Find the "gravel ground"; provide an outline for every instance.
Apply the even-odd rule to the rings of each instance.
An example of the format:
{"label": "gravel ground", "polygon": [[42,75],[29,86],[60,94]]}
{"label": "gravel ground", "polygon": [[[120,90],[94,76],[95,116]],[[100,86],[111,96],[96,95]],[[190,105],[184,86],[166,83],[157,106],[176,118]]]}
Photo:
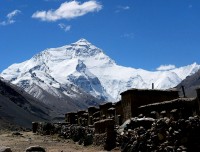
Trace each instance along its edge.
{"label": "gravel ground", "polygon": [[[31,132],[19,132],[23,135],[13,135],[13,132],[8,132],[10,131],[4,132],[6,131],[0,131],[0,146],[7,146],[11,148],[13,152],[24,152],[26,148],[30,147],[31,146],[37,145],[41,146],[45,148],[47,152],[102,152],[104,151],[102,147],[90,146],[85,147],[76,143],[75,143],[71,140],[66,140],[59,138],[56,136],[42,136],[35,134],[34,134]],[[121,150],[117,149],[116,149],[112,151],[114,152],[118,152]]]}

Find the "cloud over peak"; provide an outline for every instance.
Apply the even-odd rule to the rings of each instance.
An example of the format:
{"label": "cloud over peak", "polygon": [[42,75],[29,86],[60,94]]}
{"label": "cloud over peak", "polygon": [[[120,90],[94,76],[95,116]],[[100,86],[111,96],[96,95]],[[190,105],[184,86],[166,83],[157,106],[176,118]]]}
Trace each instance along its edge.
{"label": "cloud over peak", "polygon": [[93,12],[97,12],[101,10],[102,9],[102,5],[97,2],[93,0],[92,0],[85,2],[81,4],[82,3],[75,1],[66,2],[62,3],[58,9],[54,10],[53,9],[46,11],[38,11],[33,14],[32,17],[33,18],[39,19],[43,21],[56,21],[62,19],[71,19],[82,16],[88,13]]}
{"label": "cloud over peak", "polygon": [[171,70],[176,68],[176,66],[174,65],[168,64],[170,65],[161,65],[155,70],[162,71],[166,71]]}

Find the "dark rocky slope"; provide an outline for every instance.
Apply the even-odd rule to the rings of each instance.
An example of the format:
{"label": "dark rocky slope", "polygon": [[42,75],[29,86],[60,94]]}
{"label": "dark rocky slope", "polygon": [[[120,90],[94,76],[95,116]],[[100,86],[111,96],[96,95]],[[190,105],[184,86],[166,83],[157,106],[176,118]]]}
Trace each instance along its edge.
{"label": "dark rocky slope", "polygon": [[190,76],[186,77],[187,78],[183,80],[176,88],[178,88],[179,91],[180,89],[180,94],[182,97],[183,93],[181,87],[182,86],[184,86],[185,90],[186,97],[196,97],[196,93],[195,89],[199,87],[200,87],[200,70],[198,71],[194,74]]}
{"label": "dark rocky slope", "polygon": [[32,121],[36,121],[39,120],[43,121],[50,120],[51,116],[53,116],[53,111],[52,111],[46,106],[37,101],[37,100],[17,87],[8,83],[0,78],[0,124],[1,128],[6,128],[10,126],[17,126],[26,127],[30,128],[31,126]]}

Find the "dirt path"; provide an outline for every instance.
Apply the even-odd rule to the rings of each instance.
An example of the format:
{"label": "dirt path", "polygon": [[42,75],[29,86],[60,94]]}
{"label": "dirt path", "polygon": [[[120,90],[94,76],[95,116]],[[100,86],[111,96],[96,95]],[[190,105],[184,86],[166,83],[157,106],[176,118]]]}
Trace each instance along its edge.
{"label": "dirt path", "polygon": [[[102,147],[90,146],[85,147],[76,143],[75,143],[71,140],[67,140],[61,139],[55,136],[42,136],[34,134],[31,132],[22,132],[22,135],[20,136],[12,135],[11,131],[6,133],[0,133],[0,146],[7,146],[11,148],[13,152],[24,152],[26,148],[30,146],[39,145],[45,148],[47,152],[101,152],[99,151],[103,152],[104,151]],[[112,150],[115,152],[119,152],[119,150]]]}

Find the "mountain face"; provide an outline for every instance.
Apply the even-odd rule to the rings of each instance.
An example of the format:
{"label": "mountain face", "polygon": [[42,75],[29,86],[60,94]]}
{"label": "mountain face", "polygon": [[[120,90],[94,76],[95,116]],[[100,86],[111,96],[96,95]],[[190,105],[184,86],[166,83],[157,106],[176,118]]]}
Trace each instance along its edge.
{"label": "mountain face", "polygon": [[32,121],[39,121],[39,120],[43,121],[50,120],[51,116],[55,115],[47,106],[39,102],[34,98],[15,85],[12,85],[5,81],[1,78],[0,81],[0,128],[6,128],[10,126],[9,124],[11,124],[14,126],[18,126],[31,128]]}
{"label": "mountain face", "polygon": [[[183,85],[185,90],[185,95],[188,97],[196,97],[196,88],[200,87],[200,70],[195,73],[191,75],[186,77],[186,79],[184,79],[179,85],[178,84],[176,88],[180,90],[180,93],[182,93],[182,89],[181,88]],[[184,94],[180,94],[182,95]]]}
{"label": "mountain face", "polygon": [[18,64],[13,64],[1,73],[2,77],[12,83],[15,84],[44,103],[64,112],[74,109],[86,108],[90,105],[96,105],[104,101],[117,102],[120,98],[120,93],[131,88],[151,88],[153,82],[156,89],[166,89],[174,87],[189,75],[193,74],[200,69],[200,65],[194,64],[183,67],[165,71],[148,71],[141,69],[137,69],[118,65],[101,50],[84,39],[80,39],[79,41],[62,47],[47,49],[36,55],[29,60]]}

